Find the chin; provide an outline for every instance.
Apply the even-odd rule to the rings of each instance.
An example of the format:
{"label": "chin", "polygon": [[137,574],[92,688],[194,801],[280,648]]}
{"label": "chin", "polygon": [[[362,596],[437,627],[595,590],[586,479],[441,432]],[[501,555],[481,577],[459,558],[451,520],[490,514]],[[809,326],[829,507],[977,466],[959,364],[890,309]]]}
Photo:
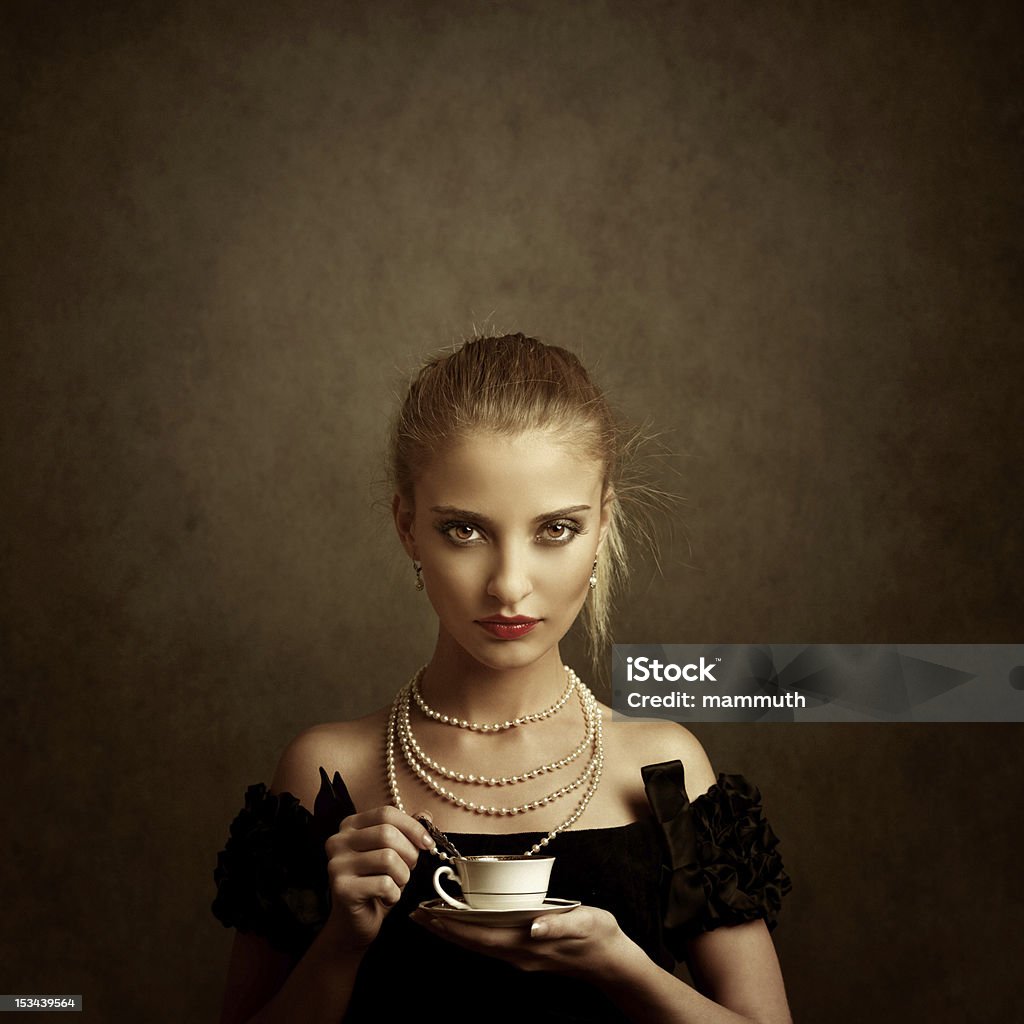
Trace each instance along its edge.
{"label": "chin", "polygon": [[464,648],[477,662],[489,668],[498,670],[524,668],[541,659],[550,649],[549,645],[528,644],[524,641],[509,641],[495,640],[492,644],[475,645],[471,648]]}

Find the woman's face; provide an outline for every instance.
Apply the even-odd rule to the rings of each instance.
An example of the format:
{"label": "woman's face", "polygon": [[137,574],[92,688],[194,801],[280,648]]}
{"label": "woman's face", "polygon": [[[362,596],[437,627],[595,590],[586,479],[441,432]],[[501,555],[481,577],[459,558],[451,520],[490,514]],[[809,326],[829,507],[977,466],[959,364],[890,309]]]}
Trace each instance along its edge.
{"label": "woman's face", "polygon": [[525,667],[553,649],[569,629],[587,597],[593,563],[607,527],[609,507],[602,503],[603,466],[565,447],[551,431],[531,431],[510,437],[489,433],[462,440],[439,454],[416,482],[413,509],[396,497],[394,508],[399,533],[410,556],[421,563],[426,591],[440,621],[440,630],[477,661],[492,668]]}

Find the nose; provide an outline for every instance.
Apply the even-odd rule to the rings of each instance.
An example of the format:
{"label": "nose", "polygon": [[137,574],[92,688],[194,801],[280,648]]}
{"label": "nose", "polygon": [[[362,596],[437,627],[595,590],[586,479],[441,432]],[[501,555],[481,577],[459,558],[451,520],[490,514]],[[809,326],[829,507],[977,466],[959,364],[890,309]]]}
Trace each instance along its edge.
{"label": "nose", "polygon": [[528,552],[509,546],[497,550],[487,586],[487,593],[499,601],[503,610],[515,611],[520,603],[533,592],[533,587],[530,570]]}

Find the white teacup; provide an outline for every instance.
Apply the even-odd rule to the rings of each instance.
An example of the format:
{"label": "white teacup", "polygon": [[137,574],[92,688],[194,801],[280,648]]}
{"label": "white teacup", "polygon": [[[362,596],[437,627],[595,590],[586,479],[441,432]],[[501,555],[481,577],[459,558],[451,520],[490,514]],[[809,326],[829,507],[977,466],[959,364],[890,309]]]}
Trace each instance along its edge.
{"label": "white teacup", "polygon": [[[436,870],[433,877],[434,888],[444,902],[455,908],[473,910],[529,909],[541,907],[546,898],[554,857],[543,857],[515,855],[454,857],[450,863],[455,866],[443,865]],[[465,903],[446,893],[440,884],[443,877],[452,877],[461,887]]]}

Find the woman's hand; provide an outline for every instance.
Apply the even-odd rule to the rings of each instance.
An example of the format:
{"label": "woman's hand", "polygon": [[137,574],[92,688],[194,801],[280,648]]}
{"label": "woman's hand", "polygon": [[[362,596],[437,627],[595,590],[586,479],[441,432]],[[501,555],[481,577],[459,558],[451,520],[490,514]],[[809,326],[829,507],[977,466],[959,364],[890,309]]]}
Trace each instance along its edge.
{"label": "woman's hand", "polygon": [[606,910],[582,905],[567,913],[546,915],[535,919],[531,926],[520,928],[500,928],[481,926],[448,919],[439,919],[422,910],[415,911],[410,918],[438,935],[468,949],[505,960],[524,970],[544,970],[581,977],[606,976],[624,962],[630,952],[639,948],[622,932],[614,916]]}
{"label": "woman's hand", "polygon": [[421,851],[433,848],[434,842],[421,825],[408,815],[391,806],[382,806],[344,818],[337,834],[326,840],[327,866],[332,905],[330,916],[324,930],[342,947],[352,950],[363,950],[375,939],[386,914],[398,901]]}

